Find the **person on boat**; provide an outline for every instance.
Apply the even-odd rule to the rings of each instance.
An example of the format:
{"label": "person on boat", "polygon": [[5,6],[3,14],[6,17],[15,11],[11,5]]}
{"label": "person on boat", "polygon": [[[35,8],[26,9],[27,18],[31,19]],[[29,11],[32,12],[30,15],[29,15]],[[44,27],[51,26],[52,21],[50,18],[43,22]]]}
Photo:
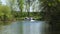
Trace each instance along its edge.
{"label": "person on boat", "polygon": [[31,17],[29,17],[29,20],[33,20],[33,18]]}
{"label": "person on boat", "polygon": [[25,20],[34,21],[32,17],[25,17]]}

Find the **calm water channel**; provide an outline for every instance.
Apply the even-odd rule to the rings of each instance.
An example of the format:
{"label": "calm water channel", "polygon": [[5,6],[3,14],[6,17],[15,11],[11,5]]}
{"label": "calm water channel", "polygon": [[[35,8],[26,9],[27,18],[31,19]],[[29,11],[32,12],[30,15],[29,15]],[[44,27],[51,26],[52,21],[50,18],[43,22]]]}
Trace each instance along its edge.
{"label": "calm water channel", "polygon": [[8,25],[2,26],[2,28],[0,32],[0,34],[45,34],[46,30],[46,28],[47,30],[49,25],[43,21],[15,21],[17,22],[12,22],[12,23]]}

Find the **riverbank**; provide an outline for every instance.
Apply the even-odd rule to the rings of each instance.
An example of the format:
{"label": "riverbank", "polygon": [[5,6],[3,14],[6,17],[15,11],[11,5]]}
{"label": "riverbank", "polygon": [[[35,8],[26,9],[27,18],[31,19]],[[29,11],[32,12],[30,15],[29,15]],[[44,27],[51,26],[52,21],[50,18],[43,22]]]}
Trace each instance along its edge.
{"label": "riverbank", "polygon": [[[32,17],[34,21],[35,20],[42,20],[41,17]],[[14,20],[23,20],[27,17],[22,17],[20,18],[14,18]]]}
{"label": "riverbank", "polygon": [[[22,17],[18,18],[15,18],[3,20],[0,20],[0,25],[6,25],[11,24],[11,22],[19,21],[23,21],[25,18],[26,17]],[[39,17],[32,17],[34,21],[35,20],[41,21],[41,18]]]}

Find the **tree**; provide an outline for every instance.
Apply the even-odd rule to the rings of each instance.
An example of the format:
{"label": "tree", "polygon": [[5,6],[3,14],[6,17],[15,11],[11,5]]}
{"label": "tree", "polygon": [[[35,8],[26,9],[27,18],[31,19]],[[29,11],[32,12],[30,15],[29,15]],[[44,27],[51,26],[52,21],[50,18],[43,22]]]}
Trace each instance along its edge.
{"label": "tree", "polygon": [[[44,20],[48,21],[49,24],[51,25],[51,29],[50,30],[52,29],[52,33],[51,34],[53,33],[53,34],[56,34],[59,33],[60,30],[60,18],[59,18],[60,17],[60,10],[59,9],[60,9],[60,0],[39,0],[41,4],[41,7],[44,7],[42,10],[45,13],[43,16],[44,16]],[[54,33],[53,32],[54,32]]]}
{"label": "tree", "polygon": [[11,8],[9,6],[5,6],[1,5],[0,8],[0,19],[5,21],[6,20],[13,18],[12,17],[11,12]]}
{"label": "tree", "polygon": [[24,6],[23,8],[24,2],[24,0],[17,0],[20,11],[21,15],[22,18],[22,13]]}
{"label": "tree", "polygon": [[15,0],[6,0],[6,3],[9,7],[10,5],[11,11],[13,11],[13,8],[15,4]]}

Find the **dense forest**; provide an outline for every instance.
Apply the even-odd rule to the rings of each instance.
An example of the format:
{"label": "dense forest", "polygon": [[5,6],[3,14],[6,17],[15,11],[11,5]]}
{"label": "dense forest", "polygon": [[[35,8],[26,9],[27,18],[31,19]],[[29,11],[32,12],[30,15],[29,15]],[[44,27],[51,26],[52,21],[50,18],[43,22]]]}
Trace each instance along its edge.
{"label": "dense forest", "polygon": [[[30,16],[40,20],[52,21],[52,20],[56,21],[56,19],[58,23],[59,21],[60,17],[59,19],[60,15],[59,12],[60,14],[60,0],[37,0],[39,1],[35,0],[5,0],[6,2],[5,1],[6,4],[5,5],[1,3],[3,2],[0,0],[0,20],[3,20],[1,21],[5,20],[9,20],[20,19],[24,19],[22,18]],[[30,10],[31,8],[32,6],[32,10]],[[30,12],[31,11],[33,12]]]}

